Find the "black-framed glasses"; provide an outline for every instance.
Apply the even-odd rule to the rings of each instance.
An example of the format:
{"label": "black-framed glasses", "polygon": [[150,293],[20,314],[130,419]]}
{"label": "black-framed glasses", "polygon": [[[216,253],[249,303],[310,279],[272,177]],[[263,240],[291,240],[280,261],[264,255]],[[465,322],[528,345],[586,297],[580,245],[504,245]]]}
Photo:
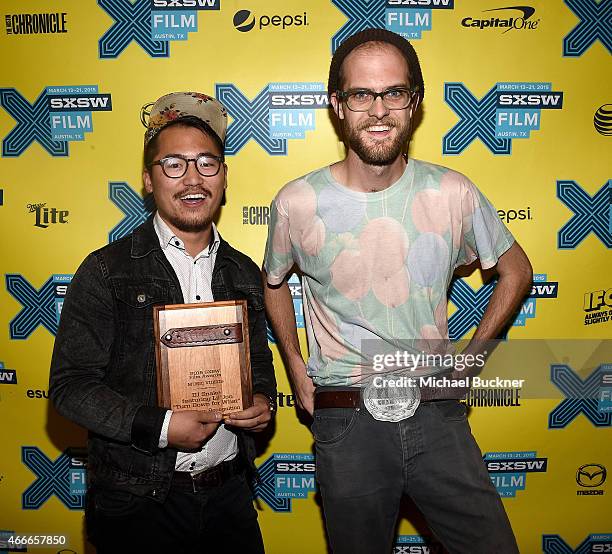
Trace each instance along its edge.
{"label": "black-framed glasses", "polygon": [[194,162],[196,169],[201,176],[208,177],[212,177],[218,174],[223,162],[223,157],[208,154],[202,154],[195,158],[189,158],[177,155],[172,156],[168,156],[150,163],[149,166],[160,165],[163,172],[168,178],[181,178],[186,174],[189,163]]}
{"label": "black-framed glasses", "polygon": [[390,110],[399,110],[406,109],[411,103],[417,92],[416,90],[403,87],[392,87],[380,92],[376,92],[369,89],[353,89],[345,91],[338,91],[337,96],[340,100],[345,102],[349,110],[356,112],[364,112],[369,110],[377,98],[380,97],[385,107]]}

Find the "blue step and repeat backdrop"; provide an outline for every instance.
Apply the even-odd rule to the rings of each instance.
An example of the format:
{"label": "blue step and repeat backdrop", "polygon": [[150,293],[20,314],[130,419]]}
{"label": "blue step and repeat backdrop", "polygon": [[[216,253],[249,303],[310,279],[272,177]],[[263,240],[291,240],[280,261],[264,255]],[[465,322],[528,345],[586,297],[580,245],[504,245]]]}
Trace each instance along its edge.
{"label": "blue step and repeat backdrop", "polygon": [[[28,546],[28,552],[91,552],[83,536],[83,505],[86,473],[85,432],[58,416],[48,402],[48,366],[63,299],[75,269],[88,252],[129,233],[152,209],[141,184],[142,125],[140,107],[173,90],[198,91],[218,96],[230,113],[227,149],[229,172],[228,201],[218,223],[223,236],[261,263],[271,198],[286,181],[343,157],[344,148],[333,128],[324,88],[331,54],[346,36],[369,26],[384,26],[411,39],[420,57],[427,91],[409,154],[466,173],[490,199],[532,260],[535,284],[508,333],[507,344],[532,344],[538,354],[509,356],[506,366],[536,379],[541,391],[531,395],[520,389],[486,391],[468,397],[470,423],[515,530],[522,553],[612,552],[612,433],[612,356],[605,338],[610,338],[612,309],[611,253],[612,0],[526,0],[526,6],[503,0],[24,0],[4,0],[0,7],[2,71],[0,78],[0,219],[2,223],[0,303],[0,537],[22,533],[67,537],[51,548]],[[324,553],[326,549],[309,429],[296,418],[295,402],[271,334],[279,383],[279,408],[275,431],[257,461],[262,477],[255,494],[268,553]],[[468,338],[480,319],[493,287],[477,272],[454,281],[448,307],[452,340]],[[409,506],[399,526],[395,552],[442,552]],[[295,275],[290,281],[299,331],[306,352],[300,281]]]}

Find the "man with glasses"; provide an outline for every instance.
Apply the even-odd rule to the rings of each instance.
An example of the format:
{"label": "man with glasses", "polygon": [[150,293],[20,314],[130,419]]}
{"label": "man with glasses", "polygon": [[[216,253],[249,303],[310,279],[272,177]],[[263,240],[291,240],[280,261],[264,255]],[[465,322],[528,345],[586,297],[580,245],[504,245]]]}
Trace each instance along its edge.
{"label": "man with glasses", "polygon": [[[262,553],[264,549],[249,484],[254,472],[255,446],[249,431],[262,431],[271,419],[276,391],[271,352],[268,347],[260,272],[255,264],[221,238],[213,221],[225,199],[227,168],[223,158],[228,113],[218,101],[204,94],[179,92],[164,96],[151,106],[145,135],[143,180],[146,191],[154,196],[157,212],[130,235],[90,254],[77,270],[65,299],[51,365],[50,394],[58,412],[89,430],[88,486],[86,516],[88,535],[100,553],[131,552],[235,552]],[[157,406],[153,322],[153,305],[203,302],[246,298],[248,309],[254,407],[222,418],[222,414],[197,411],[173,412]]]}
{"label": "man with glasses", "polygon": [[[499,334],[520,304],[531,283],[531,264],[489,202],[465,176],[443,167],[406,157],[413,119],[425,93],[419,60],[409,42],[385,29],[368,29],[348,38],[333,54],[327,90],[347,148],[345,159],[286,184],[272,202],[268,241],[264,263],[266,308],[301,406],[313,416],[317,476],[329,539],[334,554],[387,554],[391,552],[402,494],[410,495],[434,533],[450,553],[488,554],[517,553],[517,545],[499,496],[493,487],[467,422],[465,406],[459,402],[461,371],[451,373],[448,387],[436,388],[403,378],[443,369],[425,365],[401,354],[452,353],[448,339],[447,290],[455,268],[479,260],[482,268],[494,268],[500,277],[488,306],[465,355],[482,356],[482,345]],[[310,356],[306,365],[302,359],[286,277],[295,264],[303,275],[304,312]],[[383,355],[390,355],[387,367],[377,365]]]}

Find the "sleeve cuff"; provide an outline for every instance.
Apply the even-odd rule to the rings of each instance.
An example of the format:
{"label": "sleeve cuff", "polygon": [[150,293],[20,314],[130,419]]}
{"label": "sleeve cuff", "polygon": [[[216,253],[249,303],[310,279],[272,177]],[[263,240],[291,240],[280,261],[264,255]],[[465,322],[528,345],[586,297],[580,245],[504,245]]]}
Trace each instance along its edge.
{"label": "sleeve cuff", "polygon": [[160,449],[166,448],[168,445],[168,430],[170,422],[171,417],[173,413],[171,410],[168,410],[165,415],[160,435],[159,441],[159,445],[158,445]]}

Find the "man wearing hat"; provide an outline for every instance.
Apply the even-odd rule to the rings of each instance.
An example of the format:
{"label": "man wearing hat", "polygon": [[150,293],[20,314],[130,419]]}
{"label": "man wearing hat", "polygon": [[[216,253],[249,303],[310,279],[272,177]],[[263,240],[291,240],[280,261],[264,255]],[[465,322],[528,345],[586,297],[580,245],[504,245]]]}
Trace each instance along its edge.
{"label": "man wearing hat", "polygon": [[[468,424],[459,386],[461,371],[453,370],[448,386],[439,388],[402,378],[435,374],[445,369],[414,361],[422,353],[442,353],[457,359],[448,340],[447,290],[455,268],[479,260],[482,269],[494,268],[500,278],[473,340],[462,354],[484,360],[483,344],[499,335],[529,290],[532,273],[529,261],[486,198],[466,176],[443,167],[408,158],[406,154],[414,116],[425,93],[418,57],[409,42],[385,29],[368,29],[348,38],[335,52],[330,65],[328,93],[348,151],[343,160],[286,184],[273,200],[264,266],[266,307],[301,405],[313,416],[317,476],[329,539],[334,554],[388,554],[392,548],[401,498],[407,493],[425,517],[432,532],[450,553],[483,554],[517,553],[517,545],[499,496],[493,487]],[[304,310],[310,358],[304,364],[295,328],[294,313],[286,278],[295,264],[303,275]]]}
{"label": "man wearing hat", "polygon": [[[227,111],[217,100],[204,94],[178,92],[161,97],[151,108],[145,136],[143,181],[146,191],[153,194],[158,211],[133,233],[88,255],[75,274],[64,303],[51,364],[50,395],[59,413],[89,430],[88,489],[85,515],[89,536],[100,552],[235,552],[262,553],[264,549],[249,484],[254,472],[255,446],[248,432],[264,430],[271,418],[276,391],[271,352],[268,348],[260,273],[257,265],[222,239],[213,221],[225,199],[228,175],[223,153],[227,122]],[[222,414],[197,411],[172,412],[157,406],[153,306],[246,298],[248,309],[254,406],[222,419]]]}

